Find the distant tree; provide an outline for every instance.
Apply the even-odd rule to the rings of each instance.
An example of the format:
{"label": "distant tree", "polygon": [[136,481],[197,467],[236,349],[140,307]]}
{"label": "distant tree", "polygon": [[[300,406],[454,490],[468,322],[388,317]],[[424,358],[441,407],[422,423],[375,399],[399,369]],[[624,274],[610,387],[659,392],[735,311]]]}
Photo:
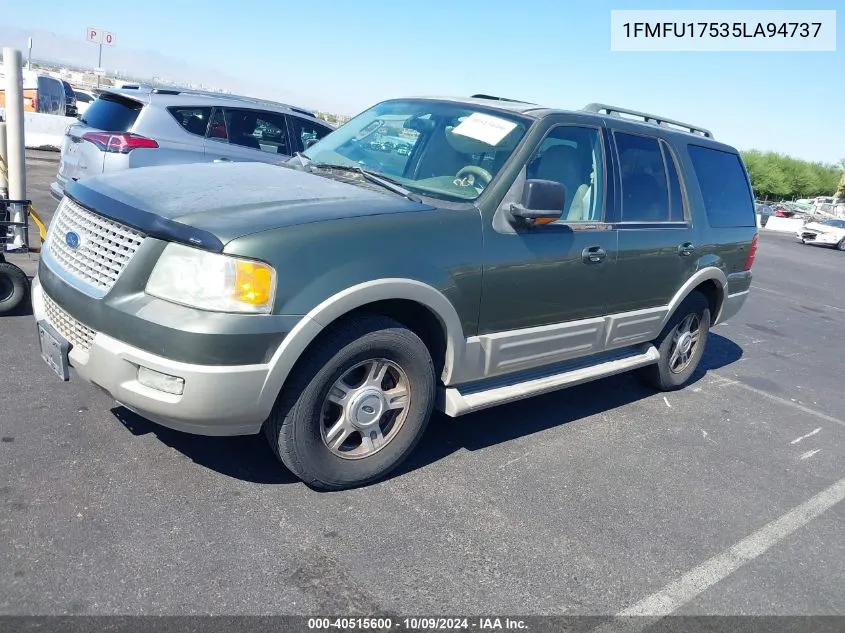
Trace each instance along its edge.
{"label": "distant tree", "polygon": [[773,152],[763,152],[756,150],[750,150],[742,153],[756,197],[767,199],[799,198],[833,194],[844,183],[839,181],[843,174],[840,166],[828,165],[818,162],[809,162]]}
{"label": "distant tree", "polygon": [[841,158],[839,162],[839,166],[842,172],[842,174],[836,192],[836,196],[840,198],[845,198],[845,158]]}

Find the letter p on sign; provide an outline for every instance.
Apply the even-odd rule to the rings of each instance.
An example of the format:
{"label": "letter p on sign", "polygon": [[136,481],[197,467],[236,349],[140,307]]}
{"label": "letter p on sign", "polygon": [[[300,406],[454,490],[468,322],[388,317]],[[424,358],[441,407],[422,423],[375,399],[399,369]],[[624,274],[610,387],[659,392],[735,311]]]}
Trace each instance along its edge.
{"label": "letter p on sign", "polygon": [[103,33],[99,29],[88,27],[86,37],[87,41],[94,43],[103,43]]}

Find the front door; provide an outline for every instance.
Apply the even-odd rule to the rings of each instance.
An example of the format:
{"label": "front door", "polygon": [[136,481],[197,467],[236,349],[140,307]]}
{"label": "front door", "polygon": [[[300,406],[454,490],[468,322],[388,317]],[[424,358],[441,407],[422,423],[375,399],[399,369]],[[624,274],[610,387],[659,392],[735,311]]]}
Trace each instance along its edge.
{"label": "front door", "polygon": [[292,155],[285,118],[283,114],[259,110],[235,108],[215,108],[208,130],[205,146],[206,155],[209,160],[228,161],[248,161],[278,163],[284,162]]}
{"label": "front door", "polygon": [[481,308],[479,318],[479,336],[499,350],[497,359],[491,359],[498,372],[533,367],[588,354],[599,350],[602,344],[603,320],[608,301],[608,288],[615,270],[617,251],[617,234],[605,221],[606,175],[608,171],[602,129],[598,127],[562,124],[551,128],[526,167],[526,178],[560,181],[566,189],[566,203],[560,220],[530,229],[507,231],[485,222],[485,263],[483,272]]}

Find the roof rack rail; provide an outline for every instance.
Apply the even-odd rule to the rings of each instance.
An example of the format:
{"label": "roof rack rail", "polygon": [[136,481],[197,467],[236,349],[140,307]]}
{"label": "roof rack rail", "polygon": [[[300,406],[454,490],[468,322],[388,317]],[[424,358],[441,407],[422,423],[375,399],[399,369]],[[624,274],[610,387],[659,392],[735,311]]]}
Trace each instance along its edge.
{"label": "roof rack rail", "polygon": [[617,117],[621,114],[625,114],[643,119],[645,123],[655,124],[662,127],[667,127],[674,126],[680,128],[684,131],[713,139],[714,137],[711,131],[701,127],[655,115],[600,103],[590,103],[582,109],[583,111],[601,113]]}
{"label": "roof rack rail", "polygon": [[494,96],[490,95],[482,94],[472,94],[471,98],[483,99],[492,100],[502,101],[516,103],[525,103],[531,105],[536,105],[526,101],[514,99]]}
{"label": "roof rack rail", "polygon": [[284,107],[300,114],[314,118],[317,118],[316,113],[310,110],[297,106],[282,102],[251,96],[243,95],[235,93],[220,92],[207,90],[171,88],[156,88],[151,91],[156,94],[173,95],[185,94],[194,95],[199,95],[227,99],[239,99],[255,103],[260,104]]}

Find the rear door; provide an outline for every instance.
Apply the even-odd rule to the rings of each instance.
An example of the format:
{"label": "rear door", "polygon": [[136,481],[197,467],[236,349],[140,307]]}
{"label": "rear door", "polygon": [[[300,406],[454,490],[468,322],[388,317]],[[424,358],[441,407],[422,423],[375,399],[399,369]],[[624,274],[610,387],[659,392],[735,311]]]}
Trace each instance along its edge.
{"label": "rear door", "polygon": [[293,153],[289,138],[284,114],[254,109],[216,107],[212,116],[205,144],[205,151],[208,158],[215,161],[247,161],[277,163],[285,162]]}
{"label": "rear door", "polygon": [[122,95],[104,93],[91,104],[79,122],[71,125],[66,132],[61,153],[61,158],[57,181],[62,190],[68,181],[98,175],[104,171],[105,153],[94,144],[83,140],[83,136],[89,132],[127,132],[131,130],[144,106],[142,102]]}
{"label": "rear door", "polygon": [[696,269],[698,258],[696,250],[700,245],[694,243],[693,226],[679,173],[678,159],[665,141],[636,129],[613,129],[612,136],[618,168],[620,199],[617,222],[619,251],[616,281],[609,312],[615,313],[667,306],[681,287]]}

